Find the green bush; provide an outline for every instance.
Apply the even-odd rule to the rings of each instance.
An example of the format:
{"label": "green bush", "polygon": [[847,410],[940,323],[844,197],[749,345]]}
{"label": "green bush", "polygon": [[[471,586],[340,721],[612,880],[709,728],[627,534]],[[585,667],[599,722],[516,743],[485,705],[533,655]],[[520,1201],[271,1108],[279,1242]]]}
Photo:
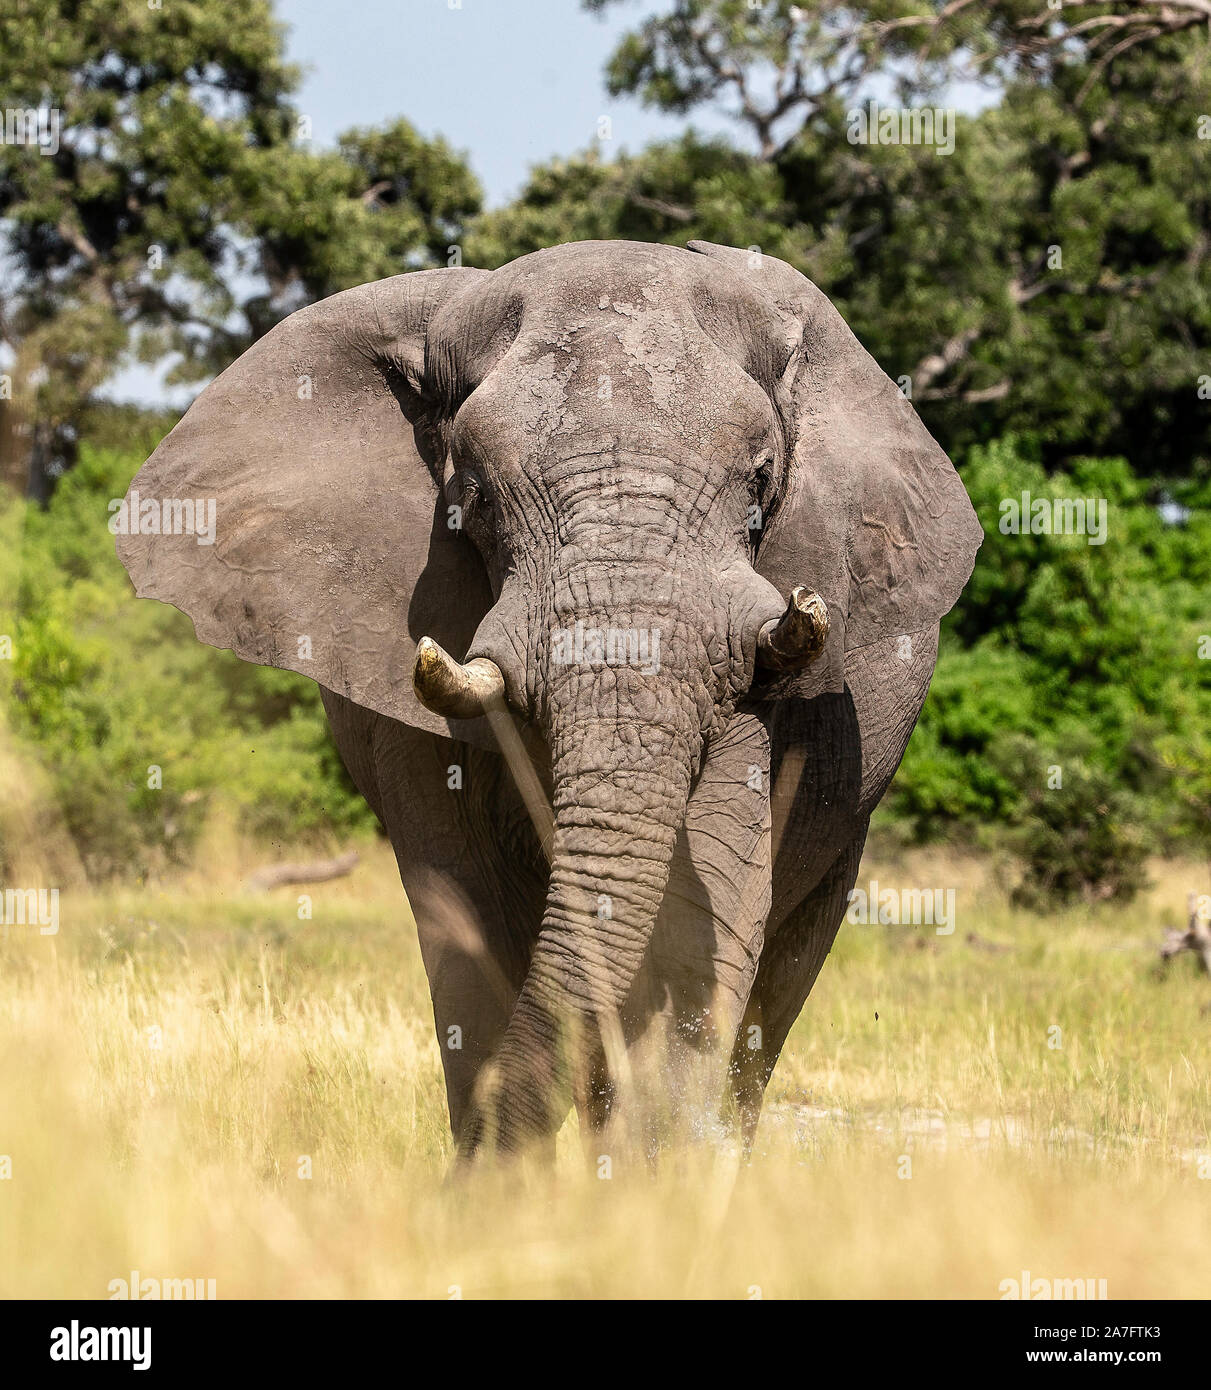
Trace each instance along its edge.
{"label": "green bush", "polygon": [[78,466],[64,476],[46,510],[13,504],[4,528],[11,541],[0,561],[0,630],[14,637],[13,659],[6,662],[12,729],[48,768],[69,831],[91,877],[128,873],[187,858],[209,811],[221,804],[230,808],[244,832],[266,839],[313,837],[372,826],[373,815],[352,786],[333,747],[315,683],[295,674],[251,665],[197,642],[189,619],[165,604],[136,600],[109,533],[107,502],[122,495],[144,454],[84,446]]}
{"label": "green bush", "polygon": [[[879,821],[910,841],[959,840],[1012,847],[1025,864],[1019,895],[1036,902],[1131,895],[1147,853],[1207,853],[1211,846],[1211,660],[1200,655],[1200,641],[1211,629],[1211,513],[1197,506],[1178,524],[1164,519],[1146,485],[1120,460],[1080,460],[1065,474],[1046,474],[1028,443],[1007,439],[973,451],[961,470],[986,534],[970,585],[946,621],[933,688]],[[188,856],[211,809],[227,808],[247,834],[272,841],[368,829],[374,820],[339,763],[313,682],[291,673],[254,666],[198,643],[188,619],[167,605],[136,600],[107,530],[107,501],[120,496],[154,438],[127,449],[86,447],[45,511],[13,504],[0,513],[0,632],[15,638],[14,659],[0,661],[0,677],[9,687],[12,729],[48,769],[72,839],[92,876],[136,872]],[[1090,546],[1084,537],[1000,533],[1000,503],[1027,488],[1034,497],[1105,497],[1110,521],[1105,545]]]}
{"label": "green bush", "polygon": [[998,742],[991,755],[1020,793],[1019,809],[1005,839],[1022,861],[1023,873],[1011,896],[1016,903],[1038,910],[1084,901],[1131,900],[1147,882],[1145,868],[1148,851],[1148,806],[1145,799],[1117,782],[1111,774],[1091,760],[1096,751],[1092,744],[1077,742],[1066,750],[1065,763],[1046,761],[1050,755],[1031,738],[1016,734]]}
{"label": "green bush", "polygon": [[[1211,624],[1211,514],[1191,484],[1185,519],[1167,520],[1145,480],[1137,479],[1123,460],[1077,460],[1066,473],[1045,473],[1027,441],[1005,440],[975,449],[960,470],[986,533],[971,581],[944,627],[934,686],[882,815],[916,839],[973,838],[977,826],[1004,830],[1029,864],[1023,891],[1061,898],[1130,894],[1143,853],[1206,853],[1211,844],[1211,661],[1199,653]],[[1001,503],[1027,490],[1033,498],[1105,498],[1108,521],[1105,544],[1092,545],[1081,535],[1001,534]],[[1063,786],[1048,786],[1052,768],[1059,768]]]}

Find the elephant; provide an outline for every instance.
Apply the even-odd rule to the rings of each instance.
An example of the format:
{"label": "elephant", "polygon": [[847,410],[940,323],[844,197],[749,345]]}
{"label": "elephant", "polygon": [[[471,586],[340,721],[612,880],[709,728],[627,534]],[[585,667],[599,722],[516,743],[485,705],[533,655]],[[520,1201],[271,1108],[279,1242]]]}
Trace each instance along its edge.
{"label": "elephant", "polygon": [[[116,544],[138,593],[183,609],[203,642],[314,678],[348,772],[391,838],[428,976],[456,1152],[464,1158],[548,1146],[574,1106],[585,1134],[632,1126],[652,1151],[679,1135],[725,1134],[751,1147],[769,1077],[843,920],[872,814],[898,767],[933,677],[940,623],[968,581],[983,532],[953,464],[821,290],[788,264],[752,249],[592,240],[543,248],[492,271],[463,267],[417,270],[338,293],[287,316],[206,388],[133,479],[128,532]],[[181,526],[137,527],[140,502],[215,504],[214,544]]]}

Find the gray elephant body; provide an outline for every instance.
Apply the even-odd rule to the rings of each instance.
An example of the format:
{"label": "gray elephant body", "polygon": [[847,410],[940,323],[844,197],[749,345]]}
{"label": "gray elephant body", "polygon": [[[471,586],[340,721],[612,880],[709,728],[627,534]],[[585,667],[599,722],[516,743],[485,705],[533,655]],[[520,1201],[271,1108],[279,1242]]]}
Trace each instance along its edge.
{"label": "gray elephant body", "polygon": [[[723,247],[585,243],[542,251],[495,272],[420,272],[342,294],[291,317],[210,386],[132,484],[146,497],[217,497],[220,537],[210,551],[167,537],[122,537],[118,546],[139,590],[189,611],[203,640],[316,677],[342,757],[394,843],[430,981],[453,1126],[465,1152],[552,1136],[572,1099],[592,1125],[632,1107],[647,1126],[709,1125],[729,1091],[750,1140],[767,1080],[842,920],[870,816],[898,766],[933,674],[939,621],[967,580],[981,532],[951,464],[817,289],[783,263]],[[406,681],[426,635],[498,678],[511,713],[453,720],[424,707]],[[760,645],[794,584],[810,584],[828,604],[828,642],[812,665],[766,670]]]}
{"label": "gray elephant body", "polygon": [[[722,1100],[729,1080],[746,1142],[751,1142],[769,1077],[837,933],[855,880],[870,815],[894,775],[928,689],[936,651],[937,629],[918,635],[912,659],[903,660],[898,637],[864,649],[847,661],[847,678],[860,692],[894,688],[894,704],[829,692],[795,705],[755,705],[748,716],[759,735],[732,769],[708,755],[706,776],[731,787],[765,759],[772,788],[771,848],[762,853],[750,826],[747,839],[710,836],[708,817],[692,853],[687,833],[680,834],[661,911],[623,1018],[627,1041],[657,1026],[670,1073],[680,1068],[666,1048],[680,1039],[696,1052],[700,1024],[725,1002],[736,1025],[727,1043],[730,1065],[716,1048],[706,1054]],[[432,996],[453,1129],[462,1132],[477,1078],[499,1045],[529,967],[546,899],[547,866],[536,834],[501,755],[414,728],[323,689],[325,709],[345,764],[388,832],[414,913]],[[737,890],[766,875],[771,883],[769,912],[736,913]],[[465,898],[461,908],[444,899],[453,883]],[[478,927],[470,950],[463,931],[468,918]],[[448,785],[455,768],[463,781],[457,796]]]}

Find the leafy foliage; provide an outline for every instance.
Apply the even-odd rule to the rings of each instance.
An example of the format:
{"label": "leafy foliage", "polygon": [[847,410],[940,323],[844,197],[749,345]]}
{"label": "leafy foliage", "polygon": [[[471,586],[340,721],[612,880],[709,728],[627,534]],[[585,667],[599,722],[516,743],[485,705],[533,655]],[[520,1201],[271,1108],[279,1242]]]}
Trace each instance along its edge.
{"label": "leafy foliage", "polygon": [[195,381],[213,375],[293,308],[354,284],[445,260],[454,232],[480,206],[480,188],[463,160],[441,140],[427,140],[402,118],[379,130],[353,130],[328,151],[313,149],[306,122],[290,103],[299,75],[283,58],[283,33],[266,0],[200,0],[151,8],[140,0],[21,0],[3,17],[0,82],[7,106],[56,115],[45,144],[0,143],[0,238],[16,278],[0,326],[17,355],[18,403],[34,425],[31,490],[40,497],[72,459],[80,412],[131,350],[151,362],[175,353],[174,380]]}
{"label": "leafy foliage", "polygon": [[[1211,845],[1211,667],[1207,599],[1211,589],[1211,514],[1192,508],[1182,521],[1168,521],[1123,460],[1077,460],[1070,474],[1046,474],[1029,445],[1008,439],[973,451],[962,472],[986,535],[972,579],[945,626],[942,652],[932,690],[883,814],[906,823],[917,840],[963,837],[977,825],[1018,845],[1030,866],[1026,883],[1060,897],[1131,891],[1143,853],[1207,852]],[[1106,501],[1105,544],[1089,544],[1089,536],[1002,532],[1012,519],[1006,506],[1026,490],[1032,498]]]}
{"label": "leafy foliage", "polygon": [[[850,144],[849,116],[869,95],[870,65],[836,85],[823,79],[779,118],[794,124],[766,149],[760,112],[745,115],[744,103],[799,51],[803,22],[782,5],[751,11],[743,5],[703,0],[654,20],[624,42],[610,69],[614,87],[679,112],[733,89],[757,152],[693,134],[603,164],[593,153],[538,168],[514,204],[479,218],[467,233],[468,259],[491,267],[544,245],[585,236],[683,243],[695,237],[764,250],[789,261],[824,289],[889,376],[910,383],[914,405],[951,453],[1013,433],[1033,435],[1049,468],[1085,453],[1123,454],[1137,472],[1158,478],[1207,477],[1211,470],[1207,358],[1211,350],[1211,169],[1211,47],[1189,34],[1125,55],[1105,81],[1084,92],[1090,65],[1062,65],[1047,83],[1024,77],[1008,81],[1000,103],[973,117],[958,116],[954,152],[943,156],[930,144]],[[887,7],[865,6],[873,20]]]}
{"label": "leafy foliage", "polygon": [[[64,127],[56,152],[0,144],[0,234],[15,274],[0,326],[17,355],[15,413],[31,422],[36,497],[85,437],[91,443],[46,510],[0,507],[0,631],[16,638],[15,659],[0,662],[19,736],[46,761],[81,854],[94,874],[185,855],[208,809],[230,798],[245,829],[271,838],[370,823],[338,763],[311,683],[200,647],[181,614],[133,600],[101,520],[166,423],[91,403],[95,390],[133,350],[154,361],[175,353],[178,379],[205,378],[298,305],[346,286],[454,257],[489,268],[560,241],[603,238],[754,245],[795,265],[820,285],[958,461],[987,535],[971,583],[946,625],[933,691],[880,817],[913,839],[972,838],[1015,846],[1026,868],[1018,893],[1032,902],[1131,895],[1147,852],[1207,851],[1211,840],[1211,401],[1205,400],[1211,355],[1211,48],[1197,32],[1202,0],[1151,6],[1073,0],[1055,12],[1040,0],[670,1],[624,36],[606,71],[610,90],[689,117],[707,102],[731,109],[739,140],[684,136],[606,161],[598,148],[539,166],[512,204],[482,214],[479,187],[461,156],[400,120],[314,151],[291,101],[296,82],[268,3],[203,0],[150,12],[140,0],[19,0],[4,16],[0,82],[12,104],[60,108]],[[959,122],[953,155],[926,145],[853,144],[849,111],[865,102],[944,103],[947,80],[975,70],[988,82],[992,106]],[[1026,491],[1034,498],[1105,500],[1107,537],[1002,532],[1002,504]],[[146,785],[151,763],[164,769],[161,790]]]}
{"label": "leafy foliage", "polygon": [[3,553],[0,594],[6,597],[0,628],[13,639],[13,657],[0,663],[0,680],[7,680],[12,729],[43,761],[81,860],[92,877],[150,869],[187,856],[210,809],[224,801],[247,833],[262,839],[321,838],[333,829],[369,828],[374,818],[350,782],[331,741],[315,684],[291,673],[253,666],[196,642],[189,619],[167,605],[136,600],[106,526],[108,500],[122,495],[144,455],[83,447],[80,464],[64,478],[46,510],[11,502],[3,532],[20,540]]}

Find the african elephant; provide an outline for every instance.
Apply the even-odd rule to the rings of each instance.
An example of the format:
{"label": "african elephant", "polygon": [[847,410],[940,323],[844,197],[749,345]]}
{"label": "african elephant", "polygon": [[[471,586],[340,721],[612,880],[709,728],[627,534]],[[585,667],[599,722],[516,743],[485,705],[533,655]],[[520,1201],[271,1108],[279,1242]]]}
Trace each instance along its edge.
{"label": "african elephant", "polygon": [[[413,272],[344,292],[292,314],[211,383],[131,484],[143,499],[215,499],[215,543],[187,534],[123,534],[117,546],[139,592],[188,612],[202,641],[315,678],[346,766],[389,834],[415,915],[431,991],[453,1129],[462,1154],[550,1139],[574,1102],[586,1126],[612,1125],[633,1099],[648,1142],[721,1113],[751,1141],[768,1078],[833,940],[856,876],[869,818],[896,770],[931,681],[940,623],[969,577],[982,532],[952,464],[819,289],[783,261],[726,246],[588,242],[542,249],[493,272],[461,267]],[[642,1105],[641,1077],[654,1078],[663,1110]]]}

